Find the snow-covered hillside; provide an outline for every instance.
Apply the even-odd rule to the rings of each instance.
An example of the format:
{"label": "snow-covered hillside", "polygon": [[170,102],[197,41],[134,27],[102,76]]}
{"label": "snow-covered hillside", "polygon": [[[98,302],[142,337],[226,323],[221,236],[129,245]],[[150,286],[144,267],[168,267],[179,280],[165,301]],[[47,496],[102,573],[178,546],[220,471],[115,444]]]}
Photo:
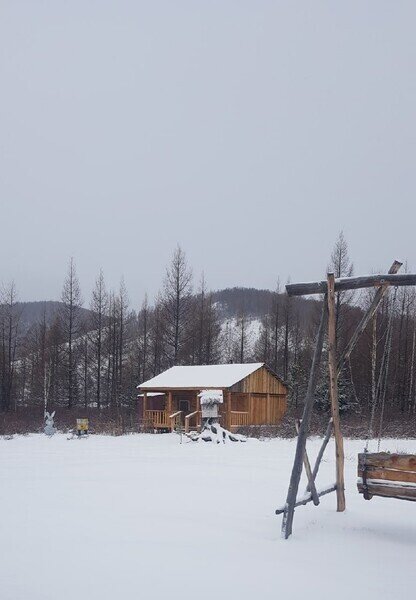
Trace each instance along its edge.
{"label": "snow-covered hillside", "polygon": [[[416,545],[415,506],[411,503],[375,498],[369,503],[356,493],[356,455],[364,444],[346,440],[347,512],[335,513],[335,495],[324,497],[319,508],[309,505],[296,510],[293,537],[287,542],[280,538],[281,518],[274,515],[274,510],[285,498],[294,449],[294,440],[249,441],[245,444],[211,445],[183,443],[174,435],[137,435],[118,438],[93,436],[85,440],[68,441],[63,434],[49,439],[39,434],[0,441],[1,515],[0,560],[0,596],[2,600],[67,600],[79,597],[91,600],[134,599],[156,600],[195,597],[199,599],[320,599],[333,598],[334,590],[340,600],[365,597],[380,600],[410,597],[415,585],[414,552]],[[331,444],[319,478],[322,486],[333,481],[333,448]],[[415,451],[414,441],[385,441],[384,448]],[[312,440],[309,448],[312,459],[320,443]]]}
{"label": "snow-covered hillside", "polygon": [[[238,355],[241,343],[241,325],[237,317],[234,317],[221,320],[222,354],[221,358],[223,362],[229,362],[233,355]],[[255,346],[260,334],[261,328],[261,320],[253,317],[248,317],[244,324],[244,357],[250,357],[254,356]]]}

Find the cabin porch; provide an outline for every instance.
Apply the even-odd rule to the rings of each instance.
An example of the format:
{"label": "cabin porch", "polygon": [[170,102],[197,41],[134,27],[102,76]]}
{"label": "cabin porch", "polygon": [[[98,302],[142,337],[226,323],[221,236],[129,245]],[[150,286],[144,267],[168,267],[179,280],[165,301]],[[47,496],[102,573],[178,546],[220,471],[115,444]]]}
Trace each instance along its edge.
{"label": "cabin porch", "polygon": [[[201,391],[176,390],[178,391],[144,393],[139,396],[142,406],[141,416],[143,421],[155,429],[171,431],[180,427],[186,432],[200,429],[201,423],[201,413],[198,395]],[[233,394],[229,392],[224,392],[224,402],[220,407],[220,422],[227,429],[236,429],[249,424],[249,394]]]}
{"label": "cabin porch", "polygon": [[[145,392],[138,397],[142,400],[142,420],[151,428],[162,431],[172,431],[180,427],[186,432],[200,429],[201,423],[201,413],[198,395],[201,390],[170,390],[157,392]],[[279,422],[284,413],[286,406],[286,400],[284,395],[276,394],[265,394],[232,392],[224,390],[224,402],[220,407],[220,421],[223,427],[232,431],[244,426],[274,424]]]}

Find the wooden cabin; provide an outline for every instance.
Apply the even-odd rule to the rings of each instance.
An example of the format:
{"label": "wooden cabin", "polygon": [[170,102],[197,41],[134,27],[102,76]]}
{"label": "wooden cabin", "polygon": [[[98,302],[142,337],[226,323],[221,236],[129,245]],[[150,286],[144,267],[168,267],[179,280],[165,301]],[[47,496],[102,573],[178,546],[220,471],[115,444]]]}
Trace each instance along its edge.
{"label": "wooden cabin", "polygon": [[201,415],[198,394],[204,389],[218,389],[223,391],[224,402],[220,407],[220,417],[222,426],[230,431],[252,425],[273,425],[279,423],[286,411],[288,387],[281,378],[264,363],[254,363],[250,364],[233,364],[186,366],[175,366],[138,386],[139,411],[143,422],[156,429],[170,431],[181,425],[187,430],[198,429],[201,423]]}

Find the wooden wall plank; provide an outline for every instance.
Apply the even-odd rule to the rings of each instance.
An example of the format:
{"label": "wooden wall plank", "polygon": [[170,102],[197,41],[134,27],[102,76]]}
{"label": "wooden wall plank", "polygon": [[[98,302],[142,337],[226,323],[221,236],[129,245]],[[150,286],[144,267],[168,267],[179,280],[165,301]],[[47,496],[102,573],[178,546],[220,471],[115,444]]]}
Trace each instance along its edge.
{"label": "wooden wall plank", "polygon": [[241,381],[230,388],[231,392],[237,392],[248,393],[252,392],[257,393],[264,393],[287,394],[287,387],[278,379],[265,367],[261,367]]}

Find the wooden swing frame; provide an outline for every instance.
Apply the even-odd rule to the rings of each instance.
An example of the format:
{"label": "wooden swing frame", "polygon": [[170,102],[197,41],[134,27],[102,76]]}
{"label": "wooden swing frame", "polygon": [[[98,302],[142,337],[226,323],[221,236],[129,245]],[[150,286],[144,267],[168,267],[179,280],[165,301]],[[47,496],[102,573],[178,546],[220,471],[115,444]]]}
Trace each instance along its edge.
{"label": "wooden swing frame", "polygon": [[[390,286],[398,287],[416,285],[416,274],[397,275],[402,263],[395,260],[386,275],[378,275],[335,279],[334,273],[328,273],[326,281],[286,285],[287,295],[294,296],[324,294],[324,299],[320,323],[317,336],[305,399],[302,420],[296,424],[298,435],[294,461],[285,505],[275,510],[276,514],[283,514],[282,527],[282,536],[287,540],[292,533],[294,513],[296,507],[312,502],[318,506],[321,497],[336,491],[338,512],[342,512],[346,509],[344,487],[344,458],[343,439],[340,426],[338,391],[338,377],[361,335],[376,312],[386,292]],[[306,444],[314,401],[326,328],[328,336],[328,355],[329,391],[331,406],[331,418],[313,469],[312,470],[306,450]],[[335,296],[337,291],[359,289],[377,287],[374,298],[355,329],[345,349],[337,360],[336,353],[336,329]],[[336,480],[334,484],[319,490],[316,486],[316,478],[324,452],[333,431],[335,440],[336,464]],[[307,475],[308,485],[304,495],[299,497],[298,492],[303,466]]]}

